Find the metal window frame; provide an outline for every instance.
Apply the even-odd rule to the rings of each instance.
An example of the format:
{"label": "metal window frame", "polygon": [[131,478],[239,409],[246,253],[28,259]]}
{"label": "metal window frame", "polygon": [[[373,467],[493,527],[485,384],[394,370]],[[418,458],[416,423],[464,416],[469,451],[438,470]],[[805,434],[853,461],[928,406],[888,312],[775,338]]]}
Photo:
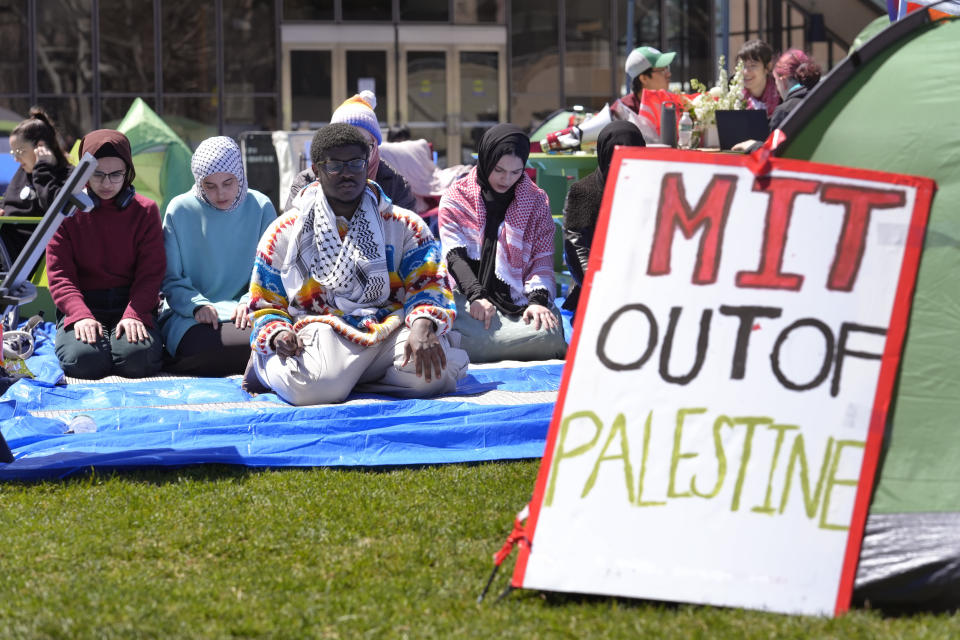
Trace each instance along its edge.
{"label": "metal window frame", "polygon": [[[169,97],[200,97],[217,95],[217,131],[223,133],[225,121],[225,97],[273,98],[278,119],[282,122],[281,82],[283,65],[282,46],[282,0],[273,0],[274,27],[277,56],[272,91],[260,91],[241,93],[227,93],[224,86],[225,70],[225,37],[223,0],[214,0],[216,67],[216,86],[206,93],[169,93],[164,91],[163,56],[163,0],[151,0],[154,57],[153,66],[154,73],[153,90],[144,92],[103,91],[100,64],[102,57],[101,44],[100,0],[90,0],[90,40],[92,81],[90,91],[58,94],[39,91],[37,33],[39,0],[26,0],[27,72],[27,91],[3,92],[4,97],[26,97],[31,104],[37,104],[41,99],[58,98],[91,99],[91,127],[100,128],[104,122],[101,101],[106,98],[153,97],[155,112],[162,117],[164,113],[164,100]],[[397,15],[399,0],[393,0],[393,12]],[[336,0],[335,11],[340,10],[342,0]],[[448,0],[452,20],[453,0]]]}

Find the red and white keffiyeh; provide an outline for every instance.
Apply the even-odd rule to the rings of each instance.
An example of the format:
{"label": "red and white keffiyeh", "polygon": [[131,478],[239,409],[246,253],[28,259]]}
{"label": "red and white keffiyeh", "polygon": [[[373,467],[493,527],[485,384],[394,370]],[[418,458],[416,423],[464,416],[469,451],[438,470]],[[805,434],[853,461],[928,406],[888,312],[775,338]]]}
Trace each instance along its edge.
{"label": "red and white keffiyeh", "polygon": [[[527,295],[537,289],[545,289],[552,302],[556,289],[553,267],[554,247],[554,223],[550,211],[547,195],[524,173],[516,187],[514,199],[506,210],[504,222],[499,229],[494,270],[496,277],[508,285],[514,304],[528,305]],[[439,231],[444,271],[449,251],[457,247],[464,247],[469,258],[479,261],[483,238],[486,210],[477,176],[476,166],[467,176],[457,181],[444,193],[439,206]],[[457,285],[452,276],[447,275],[452,289]]]}

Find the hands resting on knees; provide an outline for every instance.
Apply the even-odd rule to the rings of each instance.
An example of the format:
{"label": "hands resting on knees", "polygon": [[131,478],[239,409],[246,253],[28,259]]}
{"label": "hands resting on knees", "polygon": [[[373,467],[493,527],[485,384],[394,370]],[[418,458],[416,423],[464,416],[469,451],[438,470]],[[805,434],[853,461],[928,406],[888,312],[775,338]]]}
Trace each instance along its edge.
{"label": "hands resting on knees", "polygon": [[479,298],[470,303],[469,312],[470,316],[479,321],[484,323],[484,329],[489,329],[492,321],[496,314],[496,309],[494,305],[485,298]]}
{"label": "hands resting on knees", "polygon": [[[214,306],[208,304],[196,308],[193,314],[196,321],[200,323],[210,324],[215,331],[219,327],[220,323],[218,311]],[[253,323],[249,313],[249,308],[244,304],[237,304],[231,315],[230,321],[239,329],[245,329]]]}
{"label": "hands resting on knees", "polygon": [[282,361],[289,357],[296,357],[302,354],[304,350],[304,344],[300,337],[292,330],[286,329],[275,334],[271,340],[271,346],[275,352],[280,357]]}
{"label": "hands resting on knees", "polygon": [[[536,330],[553,330],[559,325],[556,317],[547,307],[536,304],[529,304],[522,314],[523,321],[527,324],[533,323]],[[472,318],[484,323],[484,329],[489,329],[497,311],[495,306],[485,298],[480,298],[470,303],[469,312]]]}
{"label": "hands resting on knees", "polygon": [[534,328],[538,330],[542,329],[546,331],[554,329],[559,325],[556,317],[548,308],[541,305],[531,304],[524,311],[522,317],[526,324],[534,323]]}
{"label": "hands resting on knees", "polygon": [[413,321],[404,349],[405,359],[401,366],[406,366],[412,357],[416,375],[430,382],[433,377],[439,379],[446,366],[446,355],[436,333],[436,326],[430,319],[420,317]]}
{"label": "hands resting on knees", "polygon": [[[428,381],[434,378],[439,378],[446,367],[446,355],[437,335],[435,323],[426,318],[417,318],[412,324],[404,349],[405,358],[401,366],[405,366],[412,360],[417,375]],[[285,329],[272,336],[271,346],[277,355],[283,360],[289,357],[297,357],[304,352],[304,342],[293,330]]]}
{"label": "hands resting on knees", "polygon": [[[143,322],[135,318],[128,317],[120,320],[115,329],[115,334],[118,339],[126,333],[128,343],[134,343],[146,341],[150,336]],[[93,318],[85,318],[76,322],[73,326],[76,337],[81,341],[87,344],[93,344],[105,336],[104,329],[100,322]]]}

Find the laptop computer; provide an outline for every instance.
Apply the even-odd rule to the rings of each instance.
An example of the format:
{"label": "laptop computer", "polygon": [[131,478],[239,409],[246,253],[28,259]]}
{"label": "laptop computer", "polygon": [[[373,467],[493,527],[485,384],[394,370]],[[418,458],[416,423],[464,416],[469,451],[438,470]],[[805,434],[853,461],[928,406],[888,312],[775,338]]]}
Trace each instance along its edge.
{"label": "laptop computer", "polygon": [[763,141],[768,137],[769,129],[765,109],[755,110],[716,110],[716,116],[719,141],[721,150],[729,150],[736,144],[745,140],[751,140]]}

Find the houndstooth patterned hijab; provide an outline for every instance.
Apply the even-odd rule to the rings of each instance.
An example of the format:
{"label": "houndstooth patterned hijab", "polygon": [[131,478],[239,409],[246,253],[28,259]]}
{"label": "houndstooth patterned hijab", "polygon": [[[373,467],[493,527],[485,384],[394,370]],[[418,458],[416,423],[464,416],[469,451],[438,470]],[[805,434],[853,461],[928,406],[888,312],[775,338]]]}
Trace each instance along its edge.
{"label": "houndstooth patterned hijab", "polygon": [[237,178],[239,186],[237,197],[233,204],[226,211],[235,210],[246,197],[248,188],[239,147],[231,138],[224,136],[216,136],[204,140],[198,147],[194,153],[191,162],[191,169],[195,179],[195,183],[192,193],[208,205],[214,206],[207,197],[202,186],[203,180],[213,174],[224,172],[232,174]]}

